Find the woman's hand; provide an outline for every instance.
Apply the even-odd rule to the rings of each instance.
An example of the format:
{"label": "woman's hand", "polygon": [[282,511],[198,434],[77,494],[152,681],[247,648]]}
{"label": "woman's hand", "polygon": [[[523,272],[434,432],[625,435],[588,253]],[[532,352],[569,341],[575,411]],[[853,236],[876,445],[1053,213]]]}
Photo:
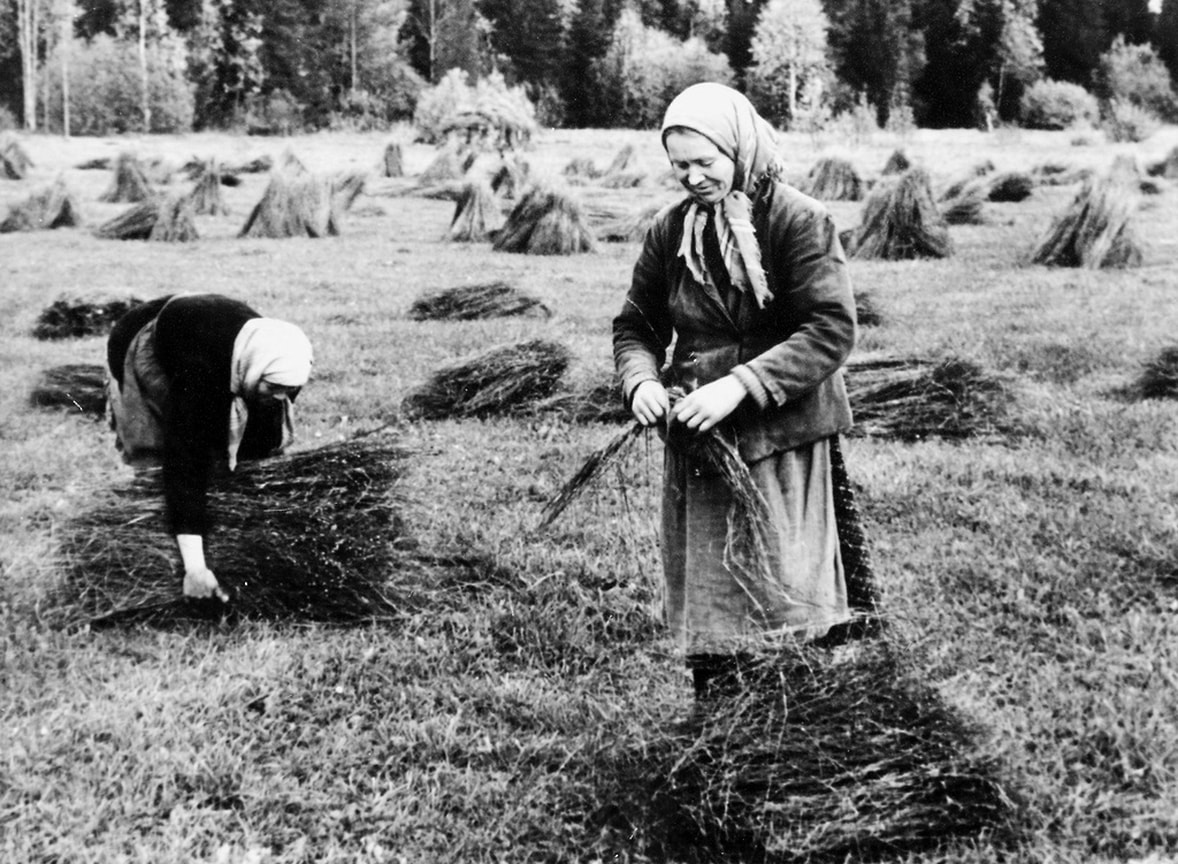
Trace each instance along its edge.
{"label": "woman's hand", "polygon": [[225,603],[229,602],[230,598],[228,594],[220,585],[212,571],[207,568],[196,570],[186,570],[184,575],[183,590],[184,595],[188,597],[201,598],[215,597]]}
{"label": "woman's hand", "polygon": [[677,402],[671,412],[671,421],[682,423],[690,432],[705,433],[729,416],[743,400],[748,392],[743,384],[734,376],[726,375],[687,394]]}
{"label": "woman's hand", "polygon": [[647,427],[655,425],[667,416],[669,405],[669,398],[666,388],[658,381],[651,380],[643,382],[636,387],[631,402],[631,411],[638,422]]}
{"label": "woman's hand", "polygon": [[230,596],[220,585],[214,574],[206,565],[203,548],[203,536],[194,534],[181,534],[175,536],[185,571],[183,583],[183,592],[186,597],[202,598],[215,597],[223,602],[229,602]]}

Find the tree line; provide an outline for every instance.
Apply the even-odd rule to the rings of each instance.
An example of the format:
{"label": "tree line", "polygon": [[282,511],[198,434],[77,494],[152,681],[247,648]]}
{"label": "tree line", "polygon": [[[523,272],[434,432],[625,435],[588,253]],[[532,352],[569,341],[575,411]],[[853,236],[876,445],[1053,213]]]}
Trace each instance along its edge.
{"label": "tree line", "polygon": [[1043,81],[1075,85],[1104,99],[1112,98],[1117,75],[1147,77],[1161,90],[1150,109],[1163,115],[1174,108],[1172,82],[1178,75],[1178,0],[774,0],[0,0],[0,125],[79,133],[216,128],[277,132],[337,126],[372,127],[411,117],[422,93],[456,68],[473,80],[495,75],[526,93],[545,126],[651,126],[674,91],[695,80],[722,80],[741,88],[775,121],[787,127],[813,126],[842,111],[864,108],[880,123],[901,122],[936,128],[1020,120],[1028,89]]}

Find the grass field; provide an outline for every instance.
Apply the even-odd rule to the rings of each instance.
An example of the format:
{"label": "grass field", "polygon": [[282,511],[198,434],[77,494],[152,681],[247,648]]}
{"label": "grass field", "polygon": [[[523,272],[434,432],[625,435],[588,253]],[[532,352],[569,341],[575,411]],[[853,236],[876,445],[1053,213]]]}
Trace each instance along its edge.
{"label": "grass field", "polygon": [[[405,422],[399,401],[445,360],[531,336],[563,341],[573,352],[572,380],[589,380],[610,367],[610,319],[620,305],[638,244],[604,244],[587,256],[539,257],[493,253],[487,244],[442,244],[453,203],[396,194],[406,183],[372,177],[333,239],[266,240],[235,237],[267,181],[257,174],[225,192],[230,215],[197,217],[201,240],[187,244],[101,241],[88,230],[127,206],[97,202],[110,174],[73,166],[126,148],[179,165],[194,155],[235,162],[291,148],[313,172],[375,169],[388,136],[339,134],[268,140],[206,134],[138,139],[25,139],[35,166],[24,181],[0,181],[0,211],[61,175],[82,205],[85,228],[0,235],[0,355],[7,380],[0,403],[0,699],[0,860],[16,862],[663,861],[641,835],[618,834],[602,818],[616,765],[635,760],[690,705],[689,682],[657,622],[657,499],[662,445],[650,440],[543,534],[533,531],[543,501],[618,429],[541,417]],[[1146,263],[1133,271],[1084,271],[1023,266],[1034,241],[1079,187],[1041,185],[1021,204],[987,203],[985,224],[952,228],[956,254],[938,262],[851,262],[856,291],[870,293],[884,323],[863,330],[857,352],[965,358],[1008,380],[1019,436],[950,442],[848,438],[845,450],[863,507],[887,610],[920,678],[985,730],[985,744],[1019,801],[1025,832],[1012,848],[983,835],[892,857],[910,862],[1095,862],[1172,860],[1178,845],[1178,402],[1132,397],[1143,364],[1178,341],[1178,185],[1160,180],[1161,194],[1143,197],[1135,222]],[[103,363],[104,339],[39,342],[29,335],[39,312],[62,294],[152,297],[175,291],[221,291],[304,327],[316,348],[316,374],[299,401],[299,449],[388,425],[412,454],[401,488],[406,528],[415,549],[474,562],[460,576],[425,567],[414,578],[439,582],[435,607],[407,610],[394,624],[356,628],[254,623],[99,629],[65,627],[53,594],[66,569],[58,549],[63,525],[100,491],[127,478],[105,423],[27,404],[40,370],[65,363]],[[1178,128],[1168,127],[1142,144],[1073,143],[1072,133],[942,131],[840,140],[785,136],[783,151],[793,178],[835,147],[871,179],[899,146],[942,187],[985,158],[1004,171],[1049,164],[1104,170],[1122,152],[1153,163],[1178,144]],[[575,156],[605,164],[623,143],[634,143],[650,181],[635,190],[574,189],[586,202],[636,211],[653,199],[671,200],[655,132],[545,131],[527,155],[535,171],[555,174]],[[541,299],[554,316],[462,322],[412,322],[405,311],[424,292],[499,279]],[[423,170],[433,152],[403,136],[407,173]],[[854,227],[863,204],[832,202],[839,228]]]}

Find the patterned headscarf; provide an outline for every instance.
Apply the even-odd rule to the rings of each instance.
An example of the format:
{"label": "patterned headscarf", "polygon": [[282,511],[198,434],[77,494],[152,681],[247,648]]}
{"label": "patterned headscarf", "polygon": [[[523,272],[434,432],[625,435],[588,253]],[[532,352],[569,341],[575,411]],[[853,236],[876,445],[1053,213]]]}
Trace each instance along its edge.
{"label": "patterned headscarf", "polygon": [[[309,379],[313,363],[312,346],[303,331],[296,325],[273,318],[255,318],[247,321],[235,339],[231,364],[230,390],[233,395],[229,421],[229,470],[235,469],[237,454],[248,418],[248,401],[256,396],[260,384],[264,381],[272,385],[295,388],[304,386]],[[293,434],[292,407],[289,400],[284,400],[284,444]]]}
{"label": "patterned headscarf", "polygon": [[[735,164],[733,189],[715,208],[715,221],[723,258],[733,283],[743,290],[752,290],[758,306],[763,307],[772,296],[761,262],[760,249],[752,226],[750,194],[765,177],[779,178],[782,172],[774,130],[758,113],[746,97],[733,89],[717,83],[700,83],[687,88],[672,101],[665,112],[662,128],[664,147],[668,132],[676,128],[685,128],[705,136]],[[693,201],[685,217],[683,242],[679,251],[698,280],[710,283],[704,263],[702,239],[708,212]]]}

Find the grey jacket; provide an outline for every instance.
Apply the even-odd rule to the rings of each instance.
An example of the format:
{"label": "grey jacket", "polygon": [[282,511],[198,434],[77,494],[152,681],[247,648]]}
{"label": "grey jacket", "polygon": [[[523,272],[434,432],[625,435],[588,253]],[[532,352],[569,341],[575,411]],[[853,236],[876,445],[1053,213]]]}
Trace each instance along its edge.
{"label": "grey jacket", "polygon": [[695,281],[678,252],[688,199],[662,210],[646,236],[621,313],[613,321],[614,356],[627,405],[640,382],[658,379],[673,337],[674,350],[666,381],[691,390],[732,372],[750,392],[728,422],[735,434],[742,457],[748,462],[847,430],[853,422],[841,370],[856,341],[856,316],[846,260],[832,219],[822,204],[784,184],[768,182],[755,194],[752,218],[773,299],[759,310],[750,292],[735,291],[727,298]]}

